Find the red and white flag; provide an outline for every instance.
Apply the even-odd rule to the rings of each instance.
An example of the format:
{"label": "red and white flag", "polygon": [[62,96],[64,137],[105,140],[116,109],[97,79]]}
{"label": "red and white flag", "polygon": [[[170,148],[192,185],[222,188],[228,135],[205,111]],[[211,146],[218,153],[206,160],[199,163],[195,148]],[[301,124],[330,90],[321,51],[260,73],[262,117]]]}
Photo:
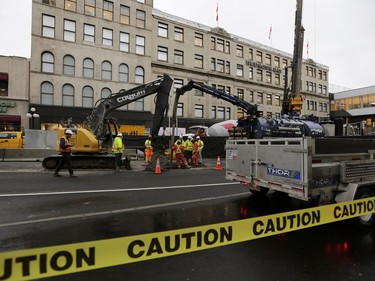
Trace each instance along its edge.
{"label": "red and white flag", "polygon": [[269,41],[271,39],[272,31],[272,25],[270,26],[269,35]]}

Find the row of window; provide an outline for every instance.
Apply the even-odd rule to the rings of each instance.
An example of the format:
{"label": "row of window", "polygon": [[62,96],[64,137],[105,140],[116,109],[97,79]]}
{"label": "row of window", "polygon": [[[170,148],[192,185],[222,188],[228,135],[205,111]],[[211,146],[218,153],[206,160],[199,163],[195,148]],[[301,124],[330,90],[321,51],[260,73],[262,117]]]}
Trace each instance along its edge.
{"label": "row of window", "polygon": [[[113,68],[112,64],[108,61],[103,61],[101,64],[101,77],[94,77],[95,69],[94,59],[88,58],[84,58],[82,65],[82,77],[87,78],[97,78],[102,80],[113,81]],[[54,55],[50,52],[43,52],[41,58],[41,72],[46,73],[55,73],[55,60]],[[76,76],[76,65],[75,58],[70,55],[66,55],[63,57],[62,72],[63,75],[72,76]],[[118,66],[118,78],[115,80],[121,82],[129,83],[129,69],[128,65],[124,63],[120,63]],[[134,74],[134,83],[139,84],[144,84],[145,69],[141,66],[136,66]]]}
{"label": "row of window", "polygon": [[324,112],[327,113],[328,111],[328,105],[327,103],[319,102],[311,100],[306,100],[307,110],[314,111]]}
{"label": "row of window", "polygon": [[[310,66],[306,66],[306,75],[310,77],[316,78],[317,77],[316,73],[317,69],[314,67]],[[318,79],[322,80],[327,81],[327,72],[322,70],[318,70]]]}
{"label": "row of window", "polygon": [[[55,38],[55,17],[53,16],[44,14],[42,17],[42,36],[49,38]],[[76,22],[68,19],[64,19],[63,32],[63,41],[76,42]],[[94,25],[83,23],[83,36],[82,40],[91,43],[95,43],[96,37],[96,26]],[[111,47],[114,46],[114,31],[108,28],[102,27],[101,31],[102,31],[101,43],[103,46],[107,46]],[[119,34],[119,38],[118,47],[120,51],[126,52],[130,52],[130,34],[126,32],[120,31]],[[146,40],[145,36],[135,35],[135,47],[134,52],[138,55],[145,55],[145,48]]]}

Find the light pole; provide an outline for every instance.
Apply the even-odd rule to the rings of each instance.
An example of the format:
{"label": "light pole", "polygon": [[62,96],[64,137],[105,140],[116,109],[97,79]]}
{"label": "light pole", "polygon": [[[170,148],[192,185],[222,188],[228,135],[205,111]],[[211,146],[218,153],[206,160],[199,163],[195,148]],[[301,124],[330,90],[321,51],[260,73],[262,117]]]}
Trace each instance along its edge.
{"label": "light pole", "polygon": [[33,107],[31,107],[30,110],[30,112],[29,112],[25,115],[31,119],[31,129],[34,129],[34,120],[35,118],[39,118],[39,114],[37,112],[36,114],[36,109]]}

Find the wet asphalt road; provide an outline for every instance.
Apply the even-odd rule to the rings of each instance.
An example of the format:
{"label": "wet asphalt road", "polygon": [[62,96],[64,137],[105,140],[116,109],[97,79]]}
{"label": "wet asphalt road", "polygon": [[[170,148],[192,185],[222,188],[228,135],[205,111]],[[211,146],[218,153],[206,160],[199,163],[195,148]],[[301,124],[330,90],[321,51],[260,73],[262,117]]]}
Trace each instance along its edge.
{"label": "wet asphalt road", "polygon": [[[107,171],[77,171],[78,178],[53,178],[50,172],[43,171],[38,163],[0,163],[0,252],[126,236],[230,221],[308,207],[307,203],[291,199],[274,192],[263,197],[253,196],[241,186],[224,180],[224,171],[216,171],[211,167],[199,169],[165,171],[162,175],[141,171],[127,171],[117,174]],[[362,229],[355,228],[349,221],[341,222],[218,248],[143,262],[54,277],[44,280],[147,280],[164,281],[187,280],[253,280],[257,281],[288,280],[314,281],[319,280],[374,280],[375,266],[374,228]]]}

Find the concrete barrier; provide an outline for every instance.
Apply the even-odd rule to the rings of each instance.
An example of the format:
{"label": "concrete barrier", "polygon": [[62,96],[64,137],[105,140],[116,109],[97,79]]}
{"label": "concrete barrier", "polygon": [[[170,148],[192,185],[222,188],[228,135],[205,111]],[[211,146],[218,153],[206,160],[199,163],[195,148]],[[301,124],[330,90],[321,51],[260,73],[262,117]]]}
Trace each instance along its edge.
{"label": "concrete barrier", "polygon": [[1,162],[14,161],[41,161],[46,157],[52,155],[57,154],[57,151],[53,149],[30,149],[26,148],[16,149],[7,148],[3,149],[0,149],[0,160]]}

